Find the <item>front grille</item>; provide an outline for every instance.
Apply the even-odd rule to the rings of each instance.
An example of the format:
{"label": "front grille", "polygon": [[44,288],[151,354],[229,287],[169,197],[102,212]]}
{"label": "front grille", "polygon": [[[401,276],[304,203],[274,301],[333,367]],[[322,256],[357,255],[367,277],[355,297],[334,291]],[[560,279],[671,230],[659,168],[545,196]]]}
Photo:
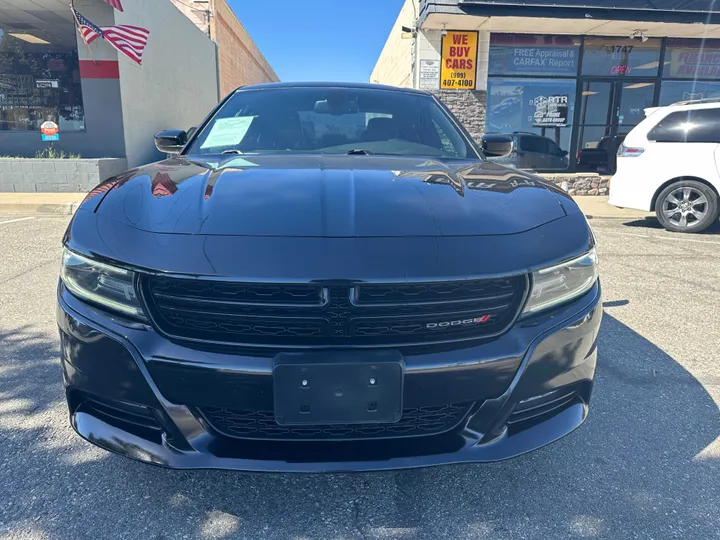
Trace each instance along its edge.
{"label": "front grille", "polygon": [[256,284],[159,276],[145,276],[142,286],[148,309],[157,327],[169,337],[218,343],[276,347],[397,346],[487,338],[503,332],[517,316],[527,290],[527,277],[522,275],[504,278],[427,283],[329,285],[315,284]]}
{"label": "front grille", "polygon": [[276,423],[272,411],[236,410],[213,407],[204,407],[199,410],[209,424],[217,431],[229,437],[252,439],[289,440],[335,440],[397,438],[440,434],[456,428],[467,415],[472,404],[449,404],[451,405],[405,409],[399,422],[390,424],[352,424],[330,425],[282,426]]}

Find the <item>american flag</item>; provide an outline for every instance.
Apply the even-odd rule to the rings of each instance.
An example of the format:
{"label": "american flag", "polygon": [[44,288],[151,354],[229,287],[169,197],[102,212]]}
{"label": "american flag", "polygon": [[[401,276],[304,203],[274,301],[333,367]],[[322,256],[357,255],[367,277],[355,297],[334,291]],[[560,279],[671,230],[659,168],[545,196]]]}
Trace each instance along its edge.
{"label": "american flag", "polygon": [[128,25],[119,25],[102,27],[98,27],[74,9],[72,8],[80,29],[81,34],[86,43],[90,44],[99,37],[104,39],[120,52],[138,64],[142,64],[142,56],[147,43],[150,32],[146,29],[139,27]]}
{"label": "american flag", "polygon": [[117,26],[101,27],[103,34],[103,38],[119,51],[138,64],[142,64],[142,56],[147,43],[150,32],[146,29],[140,27],[128,25],[115,25]]}
{"label": "american flag", "polygon": [[120,0],[105,0],[105,2],[109,4],[116,9],[120,11],[124,11]]}
{"label": "american flag", "polygon": [[81,15],[78,11],[71,7],[74,16],[79,27],[80,32],[85,42],[89,44],[99,37],[103,37],[103,31],[88,19]]}
{"label": "american flag", "polygon": [[167,173],[158,172],[151,183],[152,194],[156,197],[160,198],[165,196],[172,195],[178,191],[178,186]]}

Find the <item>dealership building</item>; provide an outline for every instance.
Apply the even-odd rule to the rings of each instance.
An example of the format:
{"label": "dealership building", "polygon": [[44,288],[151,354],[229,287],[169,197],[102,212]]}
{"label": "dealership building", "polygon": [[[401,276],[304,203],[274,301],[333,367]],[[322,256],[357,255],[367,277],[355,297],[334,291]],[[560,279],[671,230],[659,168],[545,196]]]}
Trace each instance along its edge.
{"label": "dealership building", "polygon": [[[443,99],[476,139],[487,133],[512,134],[517,145],[513,165],[545,172],[612,172],[615,151],[625,135],[644,118],[647,108],[696,99],[720,98],[720,4],[706,0],[406,0],[370,77],[371,82],[429,90]],[[603,149],[606,160],[598,164],[597,150]]]}
{"label": "dealership building", "polygon": [[[112,173],[164,157],[154,148],[153,135],[163,129],[176,128],[187,129],[198,124],[228,91],[241,85],[277,81],[277,76],[224,0],[201,1],[185,0],[121,0],[123,11],[114,8],[104,0],[74,0],[73,5],[81,15],[99,27],[130,25],[147,29],[150,33],[140,66],[122,54],[103,39],[96,39],[88,46],[77,31],[68,0],[0,0],[0,157],[0,191],[85,191]],[[54,160],[21,160],[12,163],[11,157],[33,158],[39,151],[51,149],[54,154],[62,152],[81,158],[56,164]],[[59,130],[56,141],[43,141],[41,125],[52,121]]]}

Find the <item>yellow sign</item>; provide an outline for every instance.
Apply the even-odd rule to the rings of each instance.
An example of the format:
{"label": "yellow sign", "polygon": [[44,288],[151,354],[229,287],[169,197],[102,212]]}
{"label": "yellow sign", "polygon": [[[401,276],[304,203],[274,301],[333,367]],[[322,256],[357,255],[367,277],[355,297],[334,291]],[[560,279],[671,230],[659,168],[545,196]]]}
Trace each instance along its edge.
{"label": "yellow sign", "polygon": [[478,31],[448,31],[442,39],[441,89],[460,89],[471,90],[476,88],[477,52],[478,44]]}

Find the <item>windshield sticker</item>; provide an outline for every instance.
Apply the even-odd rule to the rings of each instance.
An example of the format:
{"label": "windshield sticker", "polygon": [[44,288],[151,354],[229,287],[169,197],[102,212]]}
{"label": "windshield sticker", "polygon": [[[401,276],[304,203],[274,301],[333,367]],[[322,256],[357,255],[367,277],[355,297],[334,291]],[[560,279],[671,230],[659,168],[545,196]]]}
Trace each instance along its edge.
{"label": "windshield sticker", "polygon": [[241,117],[223,118],[215,121],[210,132],[203,143],[201,144],[200,148],[235,146],[239,144],[243,139],[255,117],[251,116],[248,117]]}

